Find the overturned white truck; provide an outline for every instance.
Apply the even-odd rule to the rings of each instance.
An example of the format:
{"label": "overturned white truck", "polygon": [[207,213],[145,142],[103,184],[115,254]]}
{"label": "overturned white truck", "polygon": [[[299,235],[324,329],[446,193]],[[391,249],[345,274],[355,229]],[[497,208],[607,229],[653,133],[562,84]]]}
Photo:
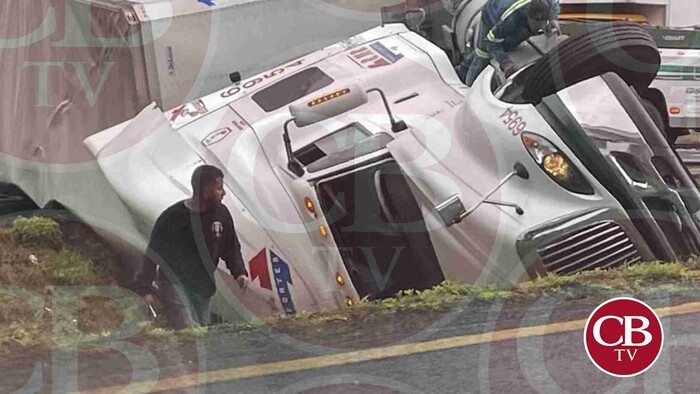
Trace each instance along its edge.
{"label": "overturned white truck", "polygon": [[[659,54],[647,32],[634,25],[624,23],[601,27],[569,39],[550,53],[523,50],[520,72],[505,82],[494,67],[484,71],[471,89],[461,84],[445,51],[400,24],[376,28],[169,111],[150,106],[132,120],[95,135],[85,141],[111,185],[138,221],[150,226],[163,209],[188,195],[191,170],[206,162],[225,170],[226,204],[232,212],[255,290],[242,295],[224,271],[217,278],[231,285],[219,286],[220,294],[258,314],[285,313],[344,307],[363,297],[381,298],[402,289],[431,287],[447,277],[466,282],[514,283],[548,273],[568,273],[656,259],[671,260],[700,252],[699,222],[700,194],[634,92],[651,83],[659,67]],[[595,48],[598,62],[584,62]]]}

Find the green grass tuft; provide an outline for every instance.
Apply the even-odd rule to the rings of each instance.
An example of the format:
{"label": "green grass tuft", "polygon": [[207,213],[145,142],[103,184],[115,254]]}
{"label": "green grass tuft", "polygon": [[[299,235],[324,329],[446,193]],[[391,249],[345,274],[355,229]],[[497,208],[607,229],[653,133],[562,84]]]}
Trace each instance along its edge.
{"label": "green grass tuft", "polygon": [[500,286],[490,285],[482,285],[474,288],[473,293],[473,297],[478,300],[487,301],[492,301],[509,298],[513,295],[513,291],[504,288]]}
{"label": "green grass tuft", "polygon": [[621,269],[624,276],[629,280],[643,280],[647,282],[682,280],[688,278],[688,269],[680,263],[648,262],[650,263],[642,263],[626,268]]}
{"label": "green grass tuft", "polygon": [[14,328],[12,336],[12,340],[23,346],[27,346],[28,344],[32,343],[32,338],[31,334],[21,327],[12,327]]}
{"label": "green grass tuft", "polygon": [[48,218],[38,217],[24,218],[26,217],[18,217],[12,221],[11,228],[13,235],[18,242],[24,244],[31,244],[43,246],[47,246],[53,248],[59,248],[63,241],[63,236],[58,223],[53,220]]}
{"label": "green grass tuft", "polygon": [[70,249],[65,248],[56,253],[52,258],[51,265],[53,281],[53,285],[84,285],[93,284],[98,281],[99,277],[95,271],[93,262],[88,258],[77,252]]}

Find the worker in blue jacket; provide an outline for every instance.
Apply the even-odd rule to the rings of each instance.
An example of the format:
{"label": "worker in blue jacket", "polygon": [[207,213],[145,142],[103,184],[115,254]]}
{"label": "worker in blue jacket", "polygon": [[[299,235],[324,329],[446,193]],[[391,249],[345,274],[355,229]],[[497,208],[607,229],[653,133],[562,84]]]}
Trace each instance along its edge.
{"label": "worker in blue jacket", "polygon": [[475,43],[474,49],[461,63],[458,70],[459,77],[466,85],[471,86],[478,76],[486,67],[492,59],[496,59],[507,77],[511,75],[517,71],[517,67],[512,61],[508,53],[532,36],[537,35],[542,29],[547,35],[559,30],[557,21],[560,10],[559,0],[488,0],[482,11],[481,18],[479,36]]}

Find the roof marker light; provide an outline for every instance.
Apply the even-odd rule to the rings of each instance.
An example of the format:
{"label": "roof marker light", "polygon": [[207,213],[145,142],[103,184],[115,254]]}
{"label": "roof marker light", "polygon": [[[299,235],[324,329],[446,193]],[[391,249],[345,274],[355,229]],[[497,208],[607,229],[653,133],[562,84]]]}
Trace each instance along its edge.
{"label": "roof marker light", "polygon": [[352,91],[348,88],[344,88],[339,90],[310,101],[308,103],[308,107],[313,107],[326,102],[345,95]]}

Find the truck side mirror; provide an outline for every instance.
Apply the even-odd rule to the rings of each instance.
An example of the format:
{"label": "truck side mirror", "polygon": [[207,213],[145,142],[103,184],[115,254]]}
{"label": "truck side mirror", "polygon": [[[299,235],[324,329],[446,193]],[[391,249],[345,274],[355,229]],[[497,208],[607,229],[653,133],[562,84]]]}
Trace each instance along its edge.
{"label": "truck side mirror", "polygon": [[435,207],[437,212],[447,228],[463,220],[460,218],[461,214],[466,210],[458,194],[455,194],[443,202],[439,204]]}
{"label": "truck side mirror", "polygon": [[307,102],[291,104],[289,109],[294,119],[294,122],[297,127],[305,127],[339,115],[367,103],[368,101],[367,94],[364,89],[357,85],[351,85],[335,91],[329,92]]}
{"label": "truck side mirror", "polygon": [[522,163],[518,162],[514,165],[514,171],[517,176],[521,178],[526,180],[529,179],[529,173],[527,169]]}

